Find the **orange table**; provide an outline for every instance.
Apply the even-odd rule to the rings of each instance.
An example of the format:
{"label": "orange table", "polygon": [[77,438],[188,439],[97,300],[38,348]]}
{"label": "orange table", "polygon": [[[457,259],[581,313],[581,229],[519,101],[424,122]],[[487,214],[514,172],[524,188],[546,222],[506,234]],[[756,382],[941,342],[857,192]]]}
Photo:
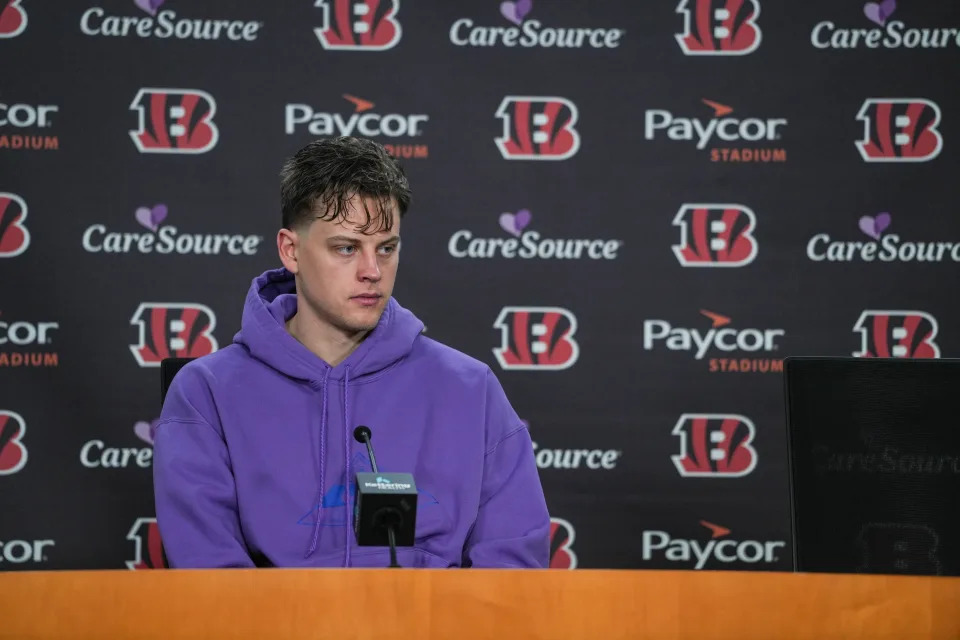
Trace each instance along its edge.
{"label": "orange table", "polygon": [[960,579],[942,578],[749,572],[580,570],[566,571],[355,569],[264,569],[252,570],[61,571],[0,574],[0,638],[236,638],[421,639],[520,638],[612,640],[622,638],[660,638],[702,640],[714,638],[781,640],[788,638],[857,639],[960,638]]}

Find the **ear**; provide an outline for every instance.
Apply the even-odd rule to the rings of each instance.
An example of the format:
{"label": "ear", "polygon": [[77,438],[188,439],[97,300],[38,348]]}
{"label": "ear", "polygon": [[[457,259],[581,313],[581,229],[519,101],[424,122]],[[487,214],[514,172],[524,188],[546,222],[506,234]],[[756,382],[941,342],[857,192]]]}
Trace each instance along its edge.
{"label": "ear", "polygon": [[277,248],[280,259],[284,267],[293,274],[297,274],[299,270],[299,262],[298,258],[299,250],[299,237],[297,233],[289,229],[282,228],[278,231],[277,238]]}

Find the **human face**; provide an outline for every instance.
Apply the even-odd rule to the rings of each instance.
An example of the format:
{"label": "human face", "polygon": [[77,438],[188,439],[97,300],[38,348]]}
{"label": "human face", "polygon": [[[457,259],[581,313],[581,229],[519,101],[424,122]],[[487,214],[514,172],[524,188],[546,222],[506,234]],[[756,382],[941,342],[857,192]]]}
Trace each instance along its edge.
{"label": "human face", "polygon": [[[367,221],[360,195],[355,195],[347,204],[347,214],[343,220],[314,220],[298,232],[282,229],[278,235],[278,246],[284,266],[297,276],[299,301],[315,319],[346,335],[369,331],[375,328],[393,290],[398,266],[400,242],[400,216],[395,199],[388,202],[393,214],[393,228],[364,233],[358,230]],[[372,216],[376,210],[376,200],[364,198]],[[376,219],[370,228],[378,227]]]}

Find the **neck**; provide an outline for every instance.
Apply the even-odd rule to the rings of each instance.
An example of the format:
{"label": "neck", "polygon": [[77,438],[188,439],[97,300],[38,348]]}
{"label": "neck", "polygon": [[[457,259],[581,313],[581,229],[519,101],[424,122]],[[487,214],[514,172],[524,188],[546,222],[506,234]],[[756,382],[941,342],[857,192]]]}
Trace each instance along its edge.
{"label": "neck", "polygon": [[298,312],[286,322],[287,331],[302,344],[332,367],[337,366],[351,354],[368,335],[369,331],[350,332],[341,330],[307,311],[308,307],[298,302]]}

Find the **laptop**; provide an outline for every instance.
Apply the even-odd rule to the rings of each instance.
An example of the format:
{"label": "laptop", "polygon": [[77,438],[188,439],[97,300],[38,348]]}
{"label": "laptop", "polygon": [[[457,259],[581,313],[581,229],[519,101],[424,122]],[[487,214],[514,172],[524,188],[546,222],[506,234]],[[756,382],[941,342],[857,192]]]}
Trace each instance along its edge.
{"label": "laptop", "polygon": [[960,359],[921,359],[829,357],[789,357],[784,362],[792,520],[796,571],[814,572],[865,573],[960,576]]}

